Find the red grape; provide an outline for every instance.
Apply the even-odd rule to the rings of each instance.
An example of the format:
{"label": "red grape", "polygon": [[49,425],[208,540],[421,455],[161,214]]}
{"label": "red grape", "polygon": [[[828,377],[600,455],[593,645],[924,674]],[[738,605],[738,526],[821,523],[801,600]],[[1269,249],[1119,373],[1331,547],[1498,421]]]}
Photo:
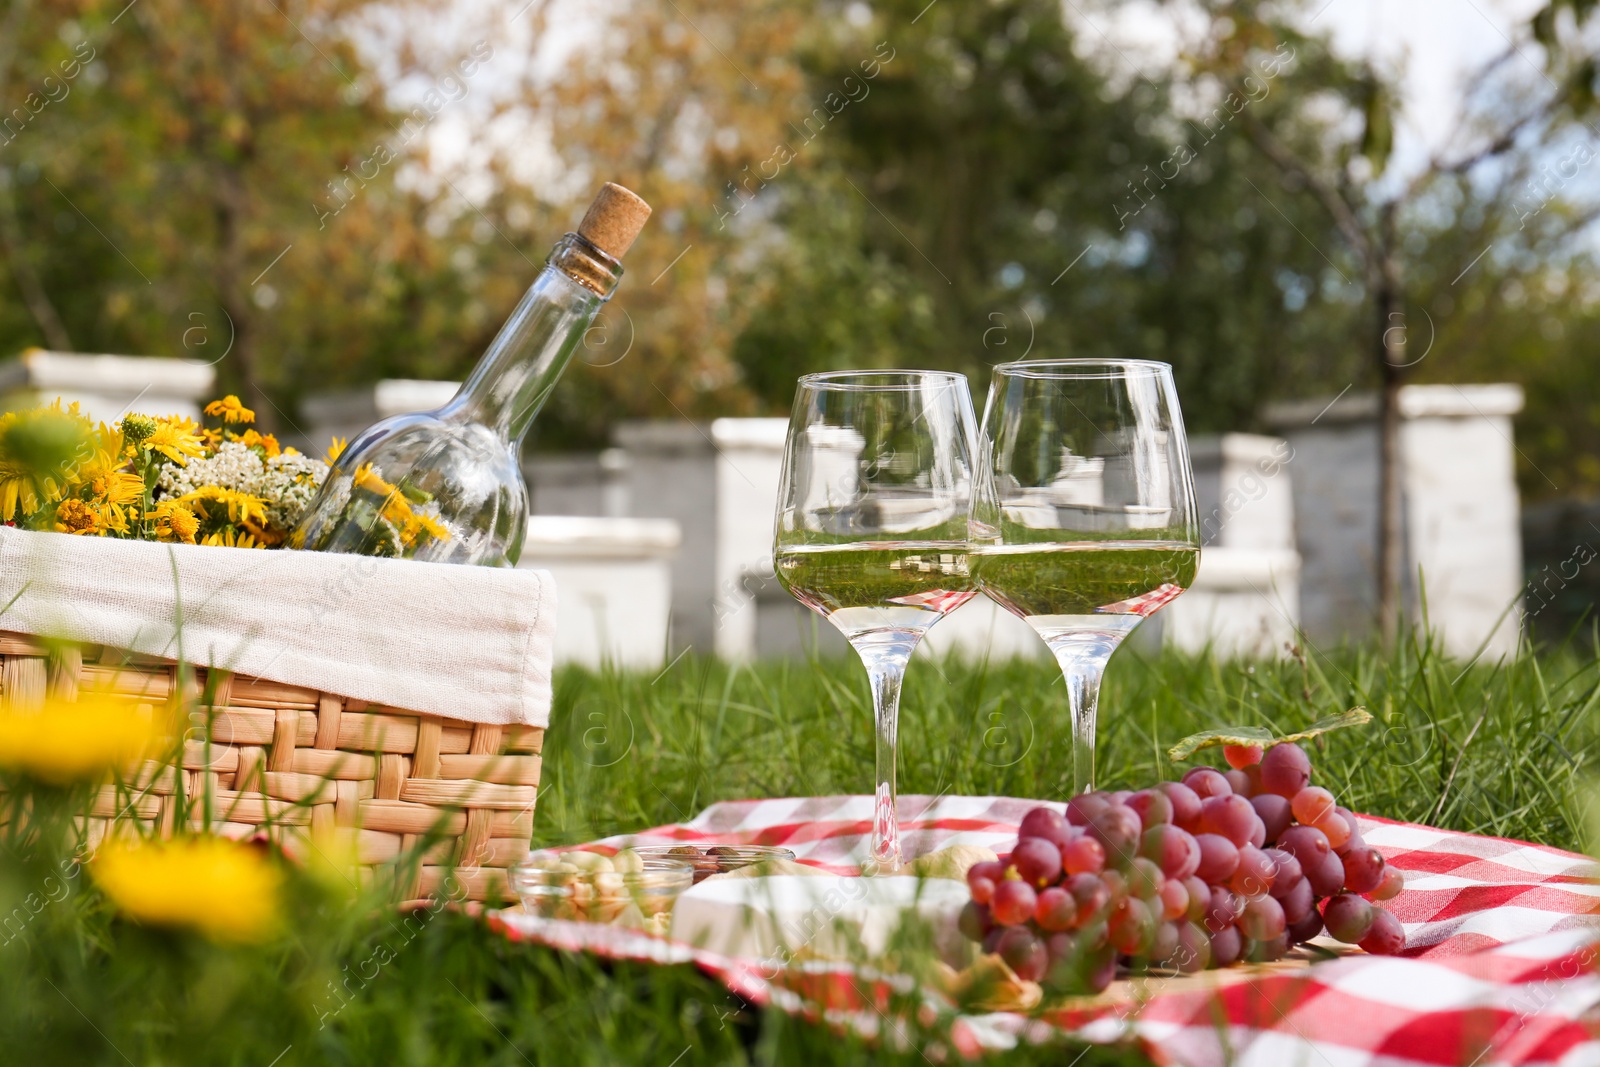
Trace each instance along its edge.
{"label": "red grape", "polygon": [[1060,960],[1073,958],[1077,950],[1077,942],[1072,934],[1064,932],[1054,932],[1043,939],[1052,967]]}
{"label": "red grape", "polygon": [[1345,888],[1352,893],[1370,893],[1378,888],[1384,877],[1386,866],[1383,856],[1375,849],[1361,847],[1347,850],[1341,858],[1345,874]]}
{"label": "red grape", "polygon": [[1236,847],[1242,847],[1251,843],[1255,828],[1261,821],[1257,816],[1249,800],[1240,796],[1231,794],[1211,797],[1203,801],[1199,825],[1201,833],[1217,834],[1229,839]]}
{"label": "red grape", "polygon": [[1331,847],[1336,850],[1342,849],[1351,837],[1348,824],[1336,811],[1329,810],[1313,824],[1317,829],[1321,830],[1328,839]]}
{"label": "red grape", "polygon": [[1241,770],[1249,766],[1260,762],[1263,755],[1263,748],[1257,745],[1223,745],[1223,754],[1226,761],[1232,768]]}
{"label": "red grape", "polygon": [[1376,909],[1371,930],[1359,944],[1364,951],[1373,954],[1393,955],[1398,953],[1405,948],[1405,935],[1401,923],[1389,912],[1383,909]]}
{"label": "red grape", "polygon": [[1348,809],[1341,806],[1335,809],[1346,822],[1350,831],[1349,839],[1345,847],[1359,847],[1364,845],[1357,817]]}
{"label": "red grape", "polygon": [[1091,820],[1088,830],[1090,836],[1099,841],[1104,848],[1108,862],[1121,866],[1131,861],[1136,853],[1143,830],[1138,816],[1132,809],[1120,804],[1106,806]]}
{"label": "red grape", "polygon": [[1292,815],[1290,803],[1287,799],[1272,793],[1261,793],[1252,797],[1250,802],[1263,824],[1265,842],[1276,842],[1292,823]]}
{"label": "red grape", "polygon": [[1401,892],[1404,882],[1404,877],[1400,870],[1386,864],[1382,878],[1377,888],[1371,891],[1370,896],[1374,901],[1383,901],[1391,899]]}
{"label": "red grape", "polygon": [[1110,941],[1121,954],[1129,956],[1143,956],[1148,954],[1155,932],[1156,921],[1148,905],[1135,896],[1122,900],[1113,910],[1109,922]]}
{"label": "red grape", "polygon": [[1064,830],[1068,824],[1064,815],[1051,807],[1038,806],[1031,809],[1023,816],[1018,829],[1019,840],[1029,838],[1043,838],[1054,842],[1056,833]]}
{"label": "red grape", "polygon": [[1048,931],[1062,931],[1070,929],[1074,926],[1077,916],[1077,906],[1073,895],[1065,889],[1052,885],[1038,894],[1034,918],[1039,927]]}
{"label": "red grape", "polygon": [[1198,923],[1203,920],[1210,903],[1211,891],[1210,887],[1198,877],[1192,875],[1182,880],[1188,895],[1189,903],[1187,915],[1190,921]]}
{"label": "red grape", "polygon": [[1298,921],[1290,924],[1287,931],[1292,942],[1296,944],[1307,942],[1320,935],[1323,931],[1323,924],[1321,915],[1313,908],[1309,908],[1306,916]]}
{"label": "red grape", "polygon": [[1170,800],[1173,810],[1171,822],[1192,833],[1199,818],[1201,799],[1192,789],[1180,782],[1166,782],[1156,787]]}
{"label": "red grape", "polygon": [[1292,855],[1299,861],[1307,874],[1325,856],[1331,854],[1331,848],[1325,834],[1315,828],[1303,826],[1292,826],[1281,835],[1276,845],[1279,849]]}
{"label": "red grape", "polygon": [[1256,941],[1269,941],[1278,937],[1283,933],[1287,925],[1284,911],[1279,902],[1268,896],[1258,896],[1248,901],[1239,920],[1240,927],[1247,936]]}
{"label": "red grape", "polygon": [[1326,814],[1333,812],[1336,806],[1333,794],[1322,787],[1308,786],[1296,794],[1291,801],[1291,809],[1295,819],[1303,824],[1314,825]]}
{"label": "red grape", "polygon": [[1272,887],[1276,874],[1276,867],[1272,859],[1260,850],[1249,844],[1239,849],[1239,864],[1230,881],[1230,888],[1241,896],[1252,897],[1267,895]]}
{"label": "red grape", "polygon": [[984,937],[981,943],[981,951],[985,954],[991,954],[997,951],[998,944],[1000,939],[1008,928],[996,925]]}
{"label": "red grape", "polygon": [[1178,924],[1179,947],[1177,951],[1168,961],[1183,973],[1192,973],[1205,969],[1211,963],[1211,945],[1206,933],[1201,927],[1189,922]]}
{"label": "red grape", "polygon": [[1329,852],[1307,866],[1302,860],[1306,879],[1310,884],[1315,895],[1320,898],[1333,896],[1343,889],[1345,875],[1342,862],[1336,854]]}
{"label": "red grape", "polygon": [[1149,952],[1150,959],[1164,963],[1173,957],[1179,949],[1179,928],[1175,922],[1158,922]]}
{"label": "red grape", "polygon": [[1212,885],[1218,885],[1230,878],[1238,866],[1238,848],[1227,838],[1213,833],[1203,833],[1194,837],[1200,849],[1201,858],[1196,873],[1201,879]]}
{"label": "red grape", "polygon": [[1072,797],[1067,803],[1066,818],[1070,824],[1078,826],[1087,826],[1093,816],[1105,807],[1108,802],[1104,793],[1088,793]]}
{"label": "red grape", "polygon": [[1244,901],[1225,888],[1215,887],[1211,892],[1204,922],[1207,929],[1214,932],[1235,922],[1244,907]]}
{"label": "red grape", "polygon": [[1108,800],[1113,803],[1118,804],[1126,804],[1126,801],[1133,795],[1133,791],[1129,790],[1117,790],[1108,794]]}
{"label": "red grape", "polygon": [[1211,931],[1210,944],[1213,964],[1218,967],[1226,967],[1237,961],[1241,955],[1243,947],[1243,939],[1237,928],[1231,925]]}
{"label": "red grape", "polygon": [[1221,773],[1209,767],[1193,768],[1183,776],[1182,783],[1190,789],[1202,800],[1214,796],[1229,795],[1232,787]]}
{"label": "red grape", "polygon": [[1291,926],[1304,920],[1307,915],[1315,913],[1315,897],[1310,882],[1303,878],[1299,878],[1294,882],[1293,887],[1282,896],[1277,898],[1283,908],[1286,920]]}
{"label": "red grape", "polygon": [[1049,958],[1044,944],[1029,928],[1017,926],[1007,929],[998,942],[997,951],[1001,957],[1018,977],[1026,981],[1037,981],[1043,977],[1048,966]]}
{"label": "red grape", "polygon": [[1237,769],[1230,769],[1223,774],[1235,795],[1248,799],[1254,791],[1254,787],[1250,777],[1245,771]]}
{"label": "red grape", "polygon": [[1175,826],[1163,824],[1147,829],[1141,840],[1140,854],[1158,863],[1166,876],[1170,878],[1183,878],[1195,873],[1200,863],[1200,849],[1193,836],[1189,833]]}
{"label": "red grape", "polygon": [[1129,799],[1126,805],[1138,814],[1146,830],[1161,824],[1170,824],[1173,820],[1173,806],[1171,800],[1161,790],[1151,789],[1134,793]]}
{"label": "red grape", "polygon": [[1190,905],[1189,894],[1184,881],[1170,877],[1162,884],[1159,894],[1162,910],[1162,918],[1169,920],[1175,920],[1187,916]]}
{"label": "red grape", "polygon": [[1031,837],[1020,840],[1012,853],[1012,863],[1021,879],[1037,889],[1054,883],[1060,878],[1062,871],[1062,857],[1056,846],[1041,838]]}
{"label": "red grape", "polygon": [[1129,894],[1127,880],[1122,871],[1114,868],[1108,868],[1098,875],[1109,894],[1113,904]]}
{"label": "red grape", "polygon": [[1323,921],[1330,935],[1344,943],[1357,944],[1371,931],[1377,909],[1364,898],[1352,893],[1341,893],[1329,899],[1323,909]]}
{"label": "red grape", "polygon": [[962,909],[958,918],[958,928],[964,937],[972,941],[981,942],[994,926],[987,907],[975,901],[969,901]]}
{"label": "red grape", "polygon": [[1072,839],[1061,852],[1062,865],[1067,874],[1097,873],[1105,867],[1105,851],[1101,844],[1093,838],[1086,835]]}
{"label": "red grape", "polygon": [[1274,865],[1274,878],[1269,892],[1276,898],[1282,899],[1292,888],[1297,883],[1303,879],[1303,870],[1298,860],[1293,855],[1275,848],[1264,850],[1264,854]]}
{"label": "red grape", "polygon": [[1291,946],[1289,935],[1285,932],[1274,938],[1260,941],[1250,941],[1245,948],[1245,958],[1255,962],[1269,962],[1280,959],[1287,954]]}
{"label": "red grape", "polygon": [[1291,798],[1310,783],[1311,762],[1302,748],[1291,742],[1283,742],[1275,745],[1266,751],[1261,762],[1261,786],[1264,791],[1285,797]]}
{"label": "red grape", "polygon": [[1128,870],[1129,888],[1134,896],[1147,901],[1155,899],[1159,893],[1164,878],[1160,866],[1147,858],[1139,857],[1133,861]]}
{"label": "red grape", "polygon": [[991,904],[991,913],[996,922],[1006,926],[1018,925],[1026,922],[1033,917],[1037,904],[1037,896],[1033,888],[1019,879],[1006,879],[998,884],[995,888]]}
{"label": "red grape", "polygon": [[1115,953],[1107,945],[1101,955],[1090,961],[1091,965],[1085,973],[1083,984],[1088,991],[1096,994],[1102,992],[1110,986],[1115,978],[1118,960]]}
{"label": "red grape", "polygon": [[981,904],[986,904],[990,902],[996,883],[1004,878],[1004,867],[997,862],[988,861],[976,863],[968,869],[966,878],[973,900]]}
{"label": "red grape", "polygon": [[1080,920],[1087,921],[1099,915],[1110,904],[1110,893],[1100,878],[1090,872],[1071,875],[1063,884],[1063,888],[1070,892],[1074,899]]}

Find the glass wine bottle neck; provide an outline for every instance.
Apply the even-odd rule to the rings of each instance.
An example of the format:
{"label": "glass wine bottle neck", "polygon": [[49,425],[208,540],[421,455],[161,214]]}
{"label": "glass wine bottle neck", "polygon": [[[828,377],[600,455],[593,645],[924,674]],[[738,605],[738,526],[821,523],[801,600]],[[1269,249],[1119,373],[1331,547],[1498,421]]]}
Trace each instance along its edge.
{"label": "glass wine bottle neck", "polygon": [[491,427],[510,444],[518,445],[549,396],[601,306],[610,298],[623,272],[620,263],[577,234],[568,234],[552,251],[544,267],[457,394],[439,413],[441,417],[480,423]]}

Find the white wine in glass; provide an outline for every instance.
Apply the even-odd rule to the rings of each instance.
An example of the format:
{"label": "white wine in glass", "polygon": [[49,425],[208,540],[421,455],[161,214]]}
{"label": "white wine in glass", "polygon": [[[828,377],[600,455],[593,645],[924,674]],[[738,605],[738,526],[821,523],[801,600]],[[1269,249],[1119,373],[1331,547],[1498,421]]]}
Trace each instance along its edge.
{"label": "white wine in glass", "polygon": [[1048,644],[1064,673],[1073,723],[1073,779],[1076,792],[1093,788],[1096,721],[1100,682],[1111,654],[1139,623],[1192,585],[1199,561],[1199,536],[1192,476],[1183,426],[1169,365],[1141,360],[1041,360],[996,366],[984,416],[988,462],[975,510],[972,574],[985,594],[1029,623]]}
{"label": "white wine in glass", "polygon": [[967,558],[978,430],[965,377],[943,372],[900,372],[834,372],[801,377],[790,422],[776,519],[775,572],[789,593],[842,631],[866,666],[874,702],[877,758],[872,838],[866,871],[889,872],[901,865],[895,771],[899,693],[906,666],[920,639],[935,622],[976,594]]}

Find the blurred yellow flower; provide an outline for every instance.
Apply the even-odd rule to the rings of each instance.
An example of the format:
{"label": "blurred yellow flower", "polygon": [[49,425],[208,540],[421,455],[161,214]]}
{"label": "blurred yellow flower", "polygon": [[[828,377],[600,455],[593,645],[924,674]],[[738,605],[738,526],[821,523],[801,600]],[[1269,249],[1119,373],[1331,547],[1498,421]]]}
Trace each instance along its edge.
{"label": "blurred yellow flower", "polygon": [[409,545],[414,542],[421,533],[425,533],[435,540],[448,541],[451,537],[449,530],[433,517],[412,511],[402,525],[400,534],[402,541]]}
{"label": "blurred yellow flower", "polygon": [[89,866],[97,882],[117,908],[135,921],[156,925],[192,928],[217,941],[250,942],[263,940],[278,927],[282,875],[263,851],[219,837],[193,837],[162,841],[114,842],[103,845]]}
{"label": "blurred yellow flower", "polygon": [[348,440],[334,435],[323,460],[331,467],[348,446]]}
{"label": "blurred yellow flower", "polygon": [[198,542],[203,545],[242,548],[266,548],[265,544],[257,539],[251,532],[244,531],[223,529],[212,533],[206,536]]}
{"label": "blurred yellow flower", "polygon": [[172,419],[155,419],[156,427],[149,437],[141,442],[141,447],[160,452],[179,466],[186,466],[188,457],[201,457],[204,453],[204,445],[198,433],[198,428],[188,419],[176,418]]}
{"label": "blurred yellow flower", "polygon": [[212,513],[213,507],[226,510],[228,522],[235,524],[250,522],[262,525],[266,524],[265,500],[250,494],[214,485],[207,485],[177,498],[173,503],[186,507],[208,519],[216,518]]}
{"label": "blurred yellow flower", "polygon": [[219,400],[210,402],[204,409],[207,415],[220,416],[228,423],[250,423],[254,421],[256,415],[251,409],[245,408],[237,395],[230,394]]}
{"label": "blurred yellow flower", "polygon": [[37,779],[57,784],[102,776],[114,768],[129,766],[152,752],[163,733],[150,713],[126,701],[99,694],[83,693],[76,702],[50,701],[40,710],[0,710],[0,767],[28,774]]}

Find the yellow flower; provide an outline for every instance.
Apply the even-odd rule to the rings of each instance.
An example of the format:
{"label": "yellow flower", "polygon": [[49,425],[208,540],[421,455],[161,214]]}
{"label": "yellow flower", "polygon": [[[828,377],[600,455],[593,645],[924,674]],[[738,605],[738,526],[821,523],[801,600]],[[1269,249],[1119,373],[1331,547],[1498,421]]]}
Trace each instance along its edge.
{"label": "yellow flower", "polygon": [[219,400],[213,401],[206,406],[204,410],[207,415],[223,417],[227,423],[252,423],[255,419],[255,412],[245,407],[236,395],[230,394]]}
{"label": "yellow flower", "polygon": [[374,495],[386,498],[396,495],[395,487],[377,474],[372,464],[368,463],[358,468],[353,477],[354,486]]}
{"label": "yellow flower", "polygon": [[278,928],[282,875],[262,850],[217,837],[193,837],[161,841],[117,841],[103,845],[89,867],[106,896],[128,917],[146,924],[191,928],[217,941],[252,942],[263,940]]}
{"label": "yellow flower", "polygon": [[347,439],[334,436],[323,460],[330,466],[333,466],[339,457],[346,450],[348,443]]}
{"label": "yellow flower", "polygon": [[400,536],[402,541],[408,545],[415,542],[420,533],[427,533],[433,540],[448,541],[451,537],[449,530],[434,518],[421,513],[411,512],[401,527]]}
{"label": "yellow flower", "polygon": [[76,702],[53,700],[37,711],[0,710],[0,767],[20,771],[40,780],[58,784],[99,777],[115,768],[127,767],[151,752],[161,735],[152,717],[124,699],[118,700],[103,694],[84,693]]}
{"label": "yellow flower", "polygon": [[143,448],[160,452],[173,462],[183,466],[187,464],[187,458],[204,456],[204,446],[195,424],[190,420],[184,418],[156,419],[156,427],[152,434],[139,445]]}
{"label": "yellow flower", "polygon": [[103,531],[103,524],[100,514],[86,502],[76,499],[70,498],[60,502],[56,511],[55,531],[63,533],[97,535]]}
{"label": "yellow flower", "polygon": [[265,511],[266,501],[260,497],[214,485],[206,485],[177,498],[173,503],[186,507],[209,520],[215,518],[207,504],[216,505],[226,509],[227,521],[234,524],[250,522],[262,525],[266,522]]}
{"label": "yellow flower", "polygon": [[239,436],[239,440],[248,447],[255,446],[261,446],[265,451],[267,459],[279,455],[282,450],[280,445],[276,438],[270,434],[263,435],[252,429]]}
{"label": "yellow flower", "polygon": [[199,528],[199,520],[193,512],[175,501],[164,501],[153,511],[152,516],[156,521],[155,531],[159,539],[168,540],[176,540],[190,544],[195,543],[195,536]]}
{"label": "yellow flower", "polygon": [[199,541],[200,545],[241,548],[265,548],[266,544],[256,538],[251,532],[225,528],[208,535]]}

